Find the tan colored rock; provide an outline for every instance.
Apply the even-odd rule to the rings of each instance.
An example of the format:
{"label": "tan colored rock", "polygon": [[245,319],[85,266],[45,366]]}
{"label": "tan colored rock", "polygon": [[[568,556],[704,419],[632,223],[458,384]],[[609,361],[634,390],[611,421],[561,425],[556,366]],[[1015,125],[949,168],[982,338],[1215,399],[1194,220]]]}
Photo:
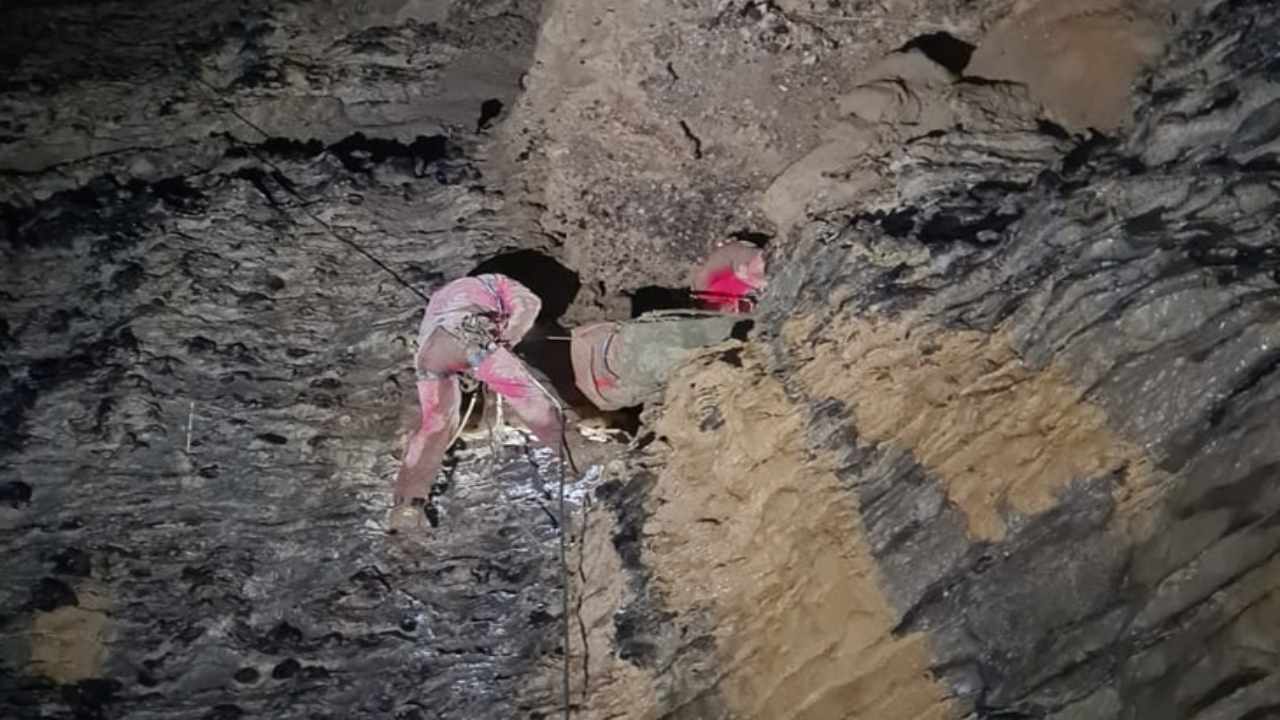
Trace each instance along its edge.
{"label": "tan colored rock", "polygon": [[[776,193],[761,209],[762,194],[795,163],[811,163],[805,156],[828,154],[831,128],[841,122],[837,100],[866,81],[865,70],[921,33],[943,28],[972,37],[1002,12],[1005,2],[985,3],[977,10],[919,0],[832,8],[809,2],[669,4],[562,0],[549,8],[523,94],[502,131],[503,146],[494,172],[512,177],[509,194],[522,202],[530,233],[547,237],[562,260],[583,276],[583,292],[568,316],[572,322],[625,317],[626,308],[610,301],[619,292],[652,285],[679,287],[687,268],[734,231],[784,233],[773,218],[789,222],[802,187]],[[905,67],[922,59],[909,52],[889,61],[885,72],[914,77],[923,70]]]}
{"label": "tan colored rock", "polygon": [[[872,318],[850,318],[828,334],[835,342],[821,345],[799,375],[812,396],[837,398],[850,407],[862,438],[871,443],[894,443],[906,449],[947,486],[948,498],[966,513],[971,537],[997,541],[1005,537],[1007,513],[1032,516],[1056,506],[1058,494],[1075,480],[1126,471],[1128,480],[1114,489],[1120,502],[1142,496],[1155,482],[1155,469],[1141,449],[1112,430],[1102,409],[1086,401],[1065,368],[1031,369],[1018,358],[1006,337],[973,331],[946,330],[910,317],[885,322]],[[788,328],[800,353],[806,324],[798,321]]]}
{"label": "tan colored rock", "polygon": [[37,612],[32,619],[30,634],[30,672],[65,684],[101,676],[108,653],[106,643],[109,626],[107,615],[90,594],[82,593],[80,598],[87,606],[66,606],[47,612]]}
{"label": "tan colored rock", "polygon": [[1109,133],[1130,123],[1131,85],[1141,70],[1161,56],[1169,30],[1165,17],[1167,3],[1126,0],[1091,0],[1082,3],[1026,2],[1014,14],[993,28],[977,47],[965,75],[1026,83],[1057,121],[1079,131],[1090,127]]}
{"label": "tan colored rock", "polygon": [[[780,384],[763,373],[750,348],[742,348],[741,368],[716,360],[713,353],[690,364],[672,380],[656,431],[671,443],[650,498],[651,515],[644,528],[643,561],[651,570],[653,591],[678,618],[710,617],[714,651],[721,676],[714,686],[730,717],[745,720],[827,720],[840,717],[885,720],[939,720],[956,716],[942,687],[931,678],[926,636],[893,633],[897,619],[880,584],[879,571],[861,530],[855,499],[834,475],[830,458],[814,457],[806,445],[803,412],[787,398]],[[585,541],[584,621],[591,634],[592,675],[601,683],[588,691],[585,718],[647,720],[671,716],[672,706],[628,703],[627,698],[643,697],[651,681],[600,645],[610,632],[603,622],[624,599],[606,580],[619,571],[614,554],[600,540],[612,527],[592,520]],[[696,700],[676,690],[669,702],[690,705]],[[678,679],[664,678],[663,682],[679,687]],[[680,671],[662,668],[661,675]]]}
{"label": "tan colored rock", "polygon": [[796,226],[811,214],[819,212],[825,208],[833,209],[854,205],[862,193],[882,183],[882,177],[873,170],[860,166],[862,160],[881,144],[882,133],[865,125],[846,124],[839,127],[833,138],[788,167],[765,192],[761,204],[765,214],[772,223],[784,231]]}

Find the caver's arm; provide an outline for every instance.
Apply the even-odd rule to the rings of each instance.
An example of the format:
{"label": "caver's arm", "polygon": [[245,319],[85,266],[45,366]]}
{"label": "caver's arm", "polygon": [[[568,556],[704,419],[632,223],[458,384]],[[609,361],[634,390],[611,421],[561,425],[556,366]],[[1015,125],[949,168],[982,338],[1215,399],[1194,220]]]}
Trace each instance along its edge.
{"label": "caver's arm", "polygon": [[534,323],[541,309],[541,300],[521,283],[499,274],[477,276],[491,287],[504,320],[500,327],[500,339],[510,347],[517,345]]}
{"label": "caver's arm", "polygon": [[457,375],[450,374],[438,378],[418,380],[417,389],[421,412],[420,426],[410,437],[395,485],[394,501],[397,505],[410,500],[428,498],[431,485],[442,464],[444,456],[460,422],[460,409],[461,391]]}
{"label": "caver's arm", "polygon": [[488,315],[498,322],[498,338],[509,346],[517,344],[533,325],[541,309],[541,300],[521,283],[499,274],[484,274],[479,276],[459,278],[445,285],[433,294],[428,304],[419,336],[424,340],[431,330],[437,327],[457,327],[467,315]]}

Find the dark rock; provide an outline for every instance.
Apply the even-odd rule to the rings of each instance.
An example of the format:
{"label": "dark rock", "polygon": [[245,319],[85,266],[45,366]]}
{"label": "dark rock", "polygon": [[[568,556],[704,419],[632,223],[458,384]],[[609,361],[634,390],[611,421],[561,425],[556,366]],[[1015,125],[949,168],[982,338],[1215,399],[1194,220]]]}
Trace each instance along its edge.
{"label": "dark rock", "polygon": [[48,612],[64,606],[79,606],[79,601],[77,595],[71,587],[62,581],[55,578],[46,577],[41,579],[32,590],[30,605],[37,610]]}
{"label": "dark rock", "polygon": [[289,658],[277,664],[272,670],[271,675],[273,679],[281,680],[290,678],[297,674],[301,668],[301,664],[293,658]]}
{"label": "dark rock", "polygon": [[61,574],[82,577],[90,576],[92,569],[92,560],[89,554],[77,548],[71,547],[58,552],[53,559],[55,572]]}
{"label": "dark rock", "polygon": [[21,507],[30,503],[32,495],[32,487],[28,484],[22,481],[16,480],[10,480],[0,485],[0,502],[7,504],[15,509]]}
{"label": "dark rock", "polygon": [[[0,170],[10,180],[0,200],[0,516],[7,512],[0,577],[29,579],[5,617],[77,604],[75,578],[88,577],[129,640],[103,647],[110,668],[134,668],[141,693],[117,692],[102,716],[263,717],[385,717],[380,699],[422,697],[434,716],[509,720],[524,703],[550,704],[550,693],[523,696],[542,644],[555,645],[558,627],[529,621],[529,613],[559,598],[555,535],[539,503],[510,489],[544,481],[541,468],[522,457],[460,462],[451,471],[459,483],[437,499],[439,527],[422,536],[394,538],[371,528],[385,527],[400,405],[414,402],[412,391],[381,393],[382,379],[408,367],[422,295],[502,252],[544,248],[500,218],[501,188],[476,168],[488,140],[473,133],[482,101],[512,107],[541,19],[540,3],[519,1],[497,10],[466,0],[435,21],[431,4],[408,3],[402,18],[380,6],[283,9],[263,3],[213,10],[184,2],[148,8],[7,3],[0,12],[0,67],[4,67]],[[54,684],[18,685],[0,681],[0,716],[26,719],[67,704]],[[375,562],[385,578],[376,603],[353,597],[349,578]],[[50,509],[38,517],[11,512],[34,501]],[[490,577],[479,598],[471,586],[473,570]],[[291,671],[291,682],[263,682],[258,675]],[[287,694],[304,680],[306,703]],[[299,403],[313,384],[325,397]],[[224,682],[208,681],[232,657]],[[405,288],[369,255],[413,286]],[[143,664],[163,653],[163,667]]]}

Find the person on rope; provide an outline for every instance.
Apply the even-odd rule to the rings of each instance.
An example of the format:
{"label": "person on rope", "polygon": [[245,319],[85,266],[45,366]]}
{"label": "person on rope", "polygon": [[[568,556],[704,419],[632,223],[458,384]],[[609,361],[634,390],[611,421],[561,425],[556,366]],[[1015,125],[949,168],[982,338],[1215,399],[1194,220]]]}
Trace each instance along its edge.
{"label": "person on rope", "polygon": [[739,241],[722,245],[711,253],[706,260],[695,268],[691,283],[693,295],[705,309],[721,312],[736,313],[750,312],[754,308],[755,294],[766,286],[764,253],[760,248],[748,243]]}
{"label": "person on rope", "polygon": [[542,443],[559,451],[564,440],[563,410],[549,388],[535,379],[530,370],[511,350],[531,328],[541,309],[541,300],[526,287],[502,274],[486,274],[454,280],[434,293],[427,304],[419,334],[419,347],[414,363],[422,421],[411,435],[394,486],[394,504],[398,506],[429,497],[430,486],[460,428],[461,380],[466,375],[494,390]]}
{"label": "person on rope", "polygon": [[[531,328],[541,308],[541,300],[521,283],[501,274],[485,274],[451,281],[431,296],[419,331],[419,347],[415,362],[421,421],[410,437],[395,484],[394,502],[397,507],[429,496],[430,488],[461,425],[462,378],[468,376],[492,389],[545,445],[562,451],[565,440],[564,411],[548,385],[541,383],[512,350]],[[734,316],[752,310],[756,292],[765,287],[763,251],[751,244],[736,242],[719,247],[695,269],[692,280],[693,295],[708,312],[655,313],[626,323],[596,323],[572,331],[571,352],[576,386],[601,410],[633,406],[659,392],[668,372],[692,350],[730,338],[738,322]]]}

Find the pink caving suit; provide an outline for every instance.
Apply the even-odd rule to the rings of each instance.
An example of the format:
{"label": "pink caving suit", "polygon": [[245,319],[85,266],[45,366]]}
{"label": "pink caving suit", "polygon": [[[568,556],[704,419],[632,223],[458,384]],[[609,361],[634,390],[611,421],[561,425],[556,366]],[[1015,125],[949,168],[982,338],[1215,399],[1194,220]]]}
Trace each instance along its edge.
{"label": "pink caving suit", "polygon": [[410,437],[393,493],[396,505],[417,498],[426,498],[450,442],[459,429],[461,400],[460,373],[469,372],[503,398],[515,414],[522,419],[541,442],[558,449],[563,439],[563,420],[554,399],[534,379],[525,365],[510,351],[530,329],[540,310],[541,300],[522,284],[497,273],[457,279],[436,291],[429,300],[419,332],[419,349],[415,361],[422,424]]}

